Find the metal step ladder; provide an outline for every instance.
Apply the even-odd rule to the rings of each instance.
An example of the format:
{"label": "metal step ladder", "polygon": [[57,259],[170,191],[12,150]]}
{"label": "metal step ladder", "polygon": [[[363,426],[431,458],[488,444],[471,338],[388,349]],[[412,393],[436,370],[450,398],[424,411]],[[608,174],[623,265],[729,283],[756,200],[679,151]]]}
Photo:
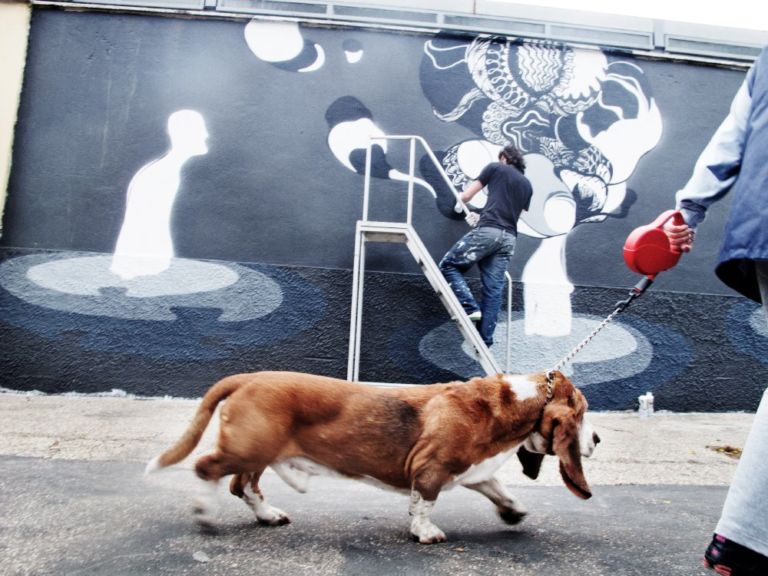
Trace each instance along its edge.
{"label": "metal step ladder", "polygon": [[353,276],[353,287],[347,380],[359,381],[360,348],[365,268],[365,247],[367,242],[389,242],[405,244],[460,331],[466,342],[472,347],[475,358],[487,374],[496,374],[501,372],[494,356],[467,315],[433,259],[413,227],[408,223],[358,221],[356,227],[356,237]]}
{"label": "metal step ladder", "polygon": [[[359,381],[359,370],[365,267],[365,247],[367,242],[382,242],[405,243],[411,253],[458,328],[467,343],[472,347],[475,358],[487,375],[502,373],[493,354],[483,341],[473,323],[469,318],[412,225],[415,176],[415,156],[417,143],[424,150],[444,182],[460,204],[466,216],[470,209],[463,203],[439,161],[425,140],[417,135],[379,135],[369,137],[366,153],[362,219],[357,222],[353,273],[353,283],[347,379],[353,381]],[[371,182],[371,148],[374,142],[403,141],[408,142],[410,151],[405,222],[380,222],[368,220]],[[512,308],[512,279],[507,271],[505,275],[507,283],[507,335],[506,368],[510,369],[511,320]]]}

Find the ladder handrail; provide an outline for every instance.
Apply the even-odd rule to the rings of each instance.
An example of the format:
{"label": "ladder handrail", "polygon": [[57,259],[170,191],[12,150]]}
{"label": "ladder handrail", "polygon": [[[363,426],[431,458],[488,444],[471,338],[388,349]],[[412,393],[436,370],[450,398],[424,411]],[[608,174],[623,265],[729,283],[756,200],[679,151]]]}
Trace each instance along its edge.
{"label": "ladder handrail", "polygon": [[[363,221],[367,222],[370,199],[371,161],[371,148],[374,141],[381,140],[410,140],[406,223],[412,226],[412,212],[415,164],[415,143],[419,143],[428,156],[457,202],[462,207],[462,211],[467,217],[471,212],[466,203],[464,203],[456,189],[426,140],[418,135],[393,135],[382,134],[378,135],[370,135],[366,148],[365,173],[363,207]],[[507,285],[507,291],[506,358],[506,372],[510,373],[511,325],[513,289],[512,278],[508,271],[504,272]]]}
{"label": "ladder handrail", "polygon": [[471,211],[461,199],[453,184],[450,180],[442,166],[429,145],[423,137],[416,135],[370,135],[366,151],[366,166],[364,196],[364,216],[363,220],[366,221],[367,217],[368,198],[370,193],[370,151],[372,142],[379,140],[411,140],[411,146],[409,180],[409,195],[408,216],[407,224],[411,223],[410,219],[413,187],[415,154],[414,143],[419,142],[438,171],[443,180],[457,201],[462,207],[462,211],[465,215],[469,215]]}

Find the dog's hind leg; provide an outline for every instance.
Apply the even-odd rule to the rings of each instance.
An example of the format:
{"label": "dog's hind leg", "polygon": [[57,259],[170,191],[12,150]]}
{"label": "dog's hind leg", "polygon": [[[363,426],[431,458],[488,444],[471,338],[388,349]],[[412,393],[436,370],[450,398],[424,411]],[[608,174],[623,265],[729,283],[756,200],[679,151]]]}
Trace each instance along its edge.
{"label": "dog's hind leg", "polygon": [[193,510],[195,521],[204,528],[213,528],[218,510],[218,488],[219,482],[222,477],[239,471],[239,467],[235,460],[218,451],[199,458],[195,464],[195,471],[197,475],[203,482],[203,492],[195,498]]}
{"label": "dog's hind leg", "polygon": [[251,473],[240,473],[232,476],[229,487],[230,493],[235,496],[242,499],[244,495],[244,490],[246,486],[250,483],[251,479]]}
{"label": "dog's hind leg", "polygon": [[477,483],[469,484],[464,484],[465,487],[481,493],[497,506],[497,512],[503,521],[511,525],[519,523],[527,514],[525,508],[518,504],[497,479],[493,478]]}
{"label": "dog's hind leg", "polygon": [[230,484],[230,492],[244,501],[252,510],[258,522],[265,525],[274,526],[288,524],[290,520],[286,513],[279,509],[270,505],[266,500],[261,491],[258,483],[264,468],[259,471],[252,473],[242,473],[234,476]]}
{"label": "dog's hind leg", "polygon": [[215,525],[215,521],[218,511],[218,500],[217,496],[218,486],[218,481],[204,481],[201,493],[196,496],[193,502],[193,514],[196,523],[204,528],[213,528]]}
{"label": "dog's hind leg", "polygon": [[203,528],[215,528],[215,520],[218,513],[219,506],[218,499],[218,481],[203,480],[201,483],[202,488],[193,501],[193,514],[195,522]]}

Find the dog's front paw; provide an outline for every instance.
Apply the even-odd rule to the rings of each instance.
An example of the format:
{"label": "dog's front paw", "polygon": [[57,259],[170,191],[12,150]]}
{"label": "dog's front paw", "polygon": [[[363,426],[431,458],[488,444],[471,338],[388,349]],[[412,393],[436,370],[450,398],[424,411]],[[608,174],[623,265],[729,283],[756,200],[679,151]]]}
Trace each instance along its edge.
{"label": "dog's front paw", "polygon": [[497,509],[499,515],[502,520],[509,525],[513,525],[517,524],[523,520],[527,514],[526,510],[517,506],[499,506]]}
{"label": "dog's front paw", "polygon": [[431,522],[420,521],[417,517],[411,524],[411,533],[414,539],[423,544],[433,544],[447,541],[447,538],[444,532]]}
{"label": "dog's front paw", "polygon": [[279,509],[272,506],[267,505],[265,506],[260,506],[256,513],[257,521],[261,524],[271,526],[278,526],[290,523],[290,519],[286,513]]}

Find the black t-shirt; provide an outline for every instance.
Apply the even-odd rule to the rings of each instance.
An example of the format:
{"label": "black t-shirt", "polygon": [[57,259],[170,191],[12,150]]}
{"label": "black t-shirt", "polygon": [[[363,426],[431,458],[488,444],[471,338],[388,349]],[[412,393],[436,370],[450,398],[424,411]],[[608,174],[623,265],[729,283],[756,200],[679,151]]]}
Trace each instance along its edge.
{"label": "black t-shirt", "polygon": [[529,180],[516,167],[498,162],[487,164],[477,179],[488,189],[488,200],[481,214],[478,226],[486,226],[500,228],[517,235],[517,222],[522,211],[529,209],[532,193],[532,187]]}

